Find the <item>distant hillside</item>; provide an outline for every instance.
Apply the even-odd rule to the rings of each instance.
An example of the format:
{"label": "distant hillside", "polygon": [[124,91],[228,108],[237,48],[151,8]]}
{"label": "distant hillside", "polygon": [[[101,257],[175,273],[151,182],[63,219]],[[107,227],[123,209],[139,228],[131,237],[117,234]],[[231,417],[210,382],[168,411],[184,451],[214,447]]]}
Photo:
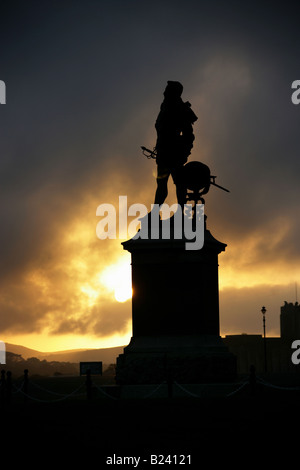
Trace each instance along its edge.
{"label": "distant hillside", "polygon": [[110,348],[90,349],[87,350],[83,349],[71,350],[52,352],[42,352],[22,346],[6,343],[6,351],[21,355],[25,359],[35,357],[41,360],[51,361],[72,362],[72,363],[88,361],[101,361],[105,364],[115,363],[117,356],[123,352],[124,346]]}
{"label": "distant hillside", "polygon": [[60,351],[62,352],[49,353],[42,358],[48,361],[80,362],[81,361],[101,361],[106,364],[115,363],[117,356],[123,352],[123,345],[122,347],[106,348],[100,349],[80,350]]}
{"label": "distant hillside", "polygon": [[43,353],[40,353],[39,351],[25,347],[20,345],[16,345],[8,343],[5,343],[6,349],[7,352],[11,352],[15,354],[19,354],[25,359],[29,358],[30,357],[38,357],[38,358],[42,357]]}

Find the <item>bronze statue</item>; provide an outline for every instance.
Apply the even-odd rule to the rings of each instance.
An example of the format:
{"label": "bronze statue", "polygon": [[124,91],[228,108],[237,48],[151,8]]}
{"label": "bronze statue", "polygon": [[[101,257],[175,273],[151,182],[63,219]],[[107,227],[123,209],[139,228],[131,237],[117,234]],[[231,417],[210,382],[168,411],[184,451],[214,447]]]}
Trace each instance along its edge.
{"label": "bronze statue", "polygon": [[[167,197],[168,191],[168,179],[171,174],[175,185],[178,204],[182,207],[189,201],[204,203],[203,195],[208,192],[211,184],[229,192],[228,190],[216,184],[215,181],[216,176],[211,176],[209,167],[201,162],[194,162],[186,163],[191,152],[195,138],[193,131],[193,125],[198,118],[192,110],[190,102],[183,102],[181,96],[183,89],[182,84],[176,81],[168,81],[164,93],[164,98],[155,125],[157,133],[157,140],[153,152],[145,147],[141,147],[145,156],[156,160],[157,168],[157,187],[155,195],[155,204],[162,205]],[[193,191],[188,194],[188,190]]]}
{"label": "bronze statue", "polygon": [[180,182],[180,178],[183,166],[187,161],[192,149],[195,137],[193,133],[193,124],[198,119],[192,110],[189,102],[183,102],[181,96],[183,89],[181,83],[174,81],[168,81],[164,94],[164,98],[155,125],[157,133],[157,139],[155,149],[157,168],[157,188],[155,196],[155,204],[163,205],[168,193],[167,185],[170,174],[176,186],[176,191],[178,203],[182,205],[185,203],[185,191]]}

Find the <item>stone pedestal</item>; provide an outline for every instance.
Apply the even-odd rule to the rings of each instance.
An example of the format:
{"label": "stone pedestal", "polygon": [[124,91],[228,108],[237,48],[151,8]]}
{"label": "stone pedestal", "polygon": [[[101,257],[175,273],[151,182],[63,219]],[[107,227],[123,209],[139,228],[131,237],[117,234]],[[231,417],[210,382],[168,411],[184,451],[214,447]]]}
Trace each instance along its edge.
{"label": "stone pedestal", "polygon": [[123,247],[131,253],[132,265],[132,285],[133,289],[132,306],[132,337],[128,346],[124,348],[124,353],[117,358],[116,380],[118,384],[157,384],[169,379],[182,383],[197,383],[227,381],[234,380],[236,373],[236,358],[230,353],[220,338],[219,319],[218,256],[227,246],[215,239],[205,227],[203,247],[199,250],[186,250],[185,239],[136,239],[132,239],[123,243]]}

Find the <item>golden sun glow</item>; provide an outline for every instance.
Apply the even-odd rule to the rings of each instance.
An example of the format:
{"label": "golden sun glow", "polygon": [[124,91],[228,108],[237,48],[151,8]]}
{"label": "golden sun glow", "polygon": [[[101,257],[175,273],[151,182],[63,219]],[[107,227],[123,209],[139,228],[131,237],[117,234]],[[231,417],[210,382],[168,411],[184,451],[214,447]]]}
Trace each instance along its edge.
{"label": "golden sun glow", "polygon": [[99,292],[88,285],[83,285],[80,290],[87,296],[87,302],[89,306],[93,306],[96,302],[97,299],[99,295]]}
{"label": "golden sun glow", "polygon": [[114,292],[115,299],[119,302],[124,302],[128,300],[132,297],[131,272],[131,268],[130,264],[126,263],[122,262],[112,265],[111,265],[104,269],[100,276],[100,282],[108,289]]}

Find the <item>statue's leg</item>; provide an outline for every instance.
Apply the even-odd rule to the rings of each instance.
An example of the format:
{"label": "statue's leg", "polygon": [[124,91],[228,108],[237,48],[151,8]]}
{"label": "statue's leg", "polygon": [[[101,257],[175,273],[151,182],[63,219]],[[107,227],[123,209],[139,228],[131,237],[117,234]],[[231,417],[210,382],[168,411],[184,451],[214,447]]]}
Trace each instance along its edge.
{"label": "statue's leg", "polygon": [[186,203],[186,193],[187,191],[185,185],[183,184],[182,177],[182,166],[180,166],[172,171],[172,176],[176,189],[177,201],[179,205],[183,208]]}
{"label": "statue's leg", "polygon": [[178,204],[183,208],[186,203],[186,191],[184,186],[179,183],[179,184],[176,185],[176,192]]}
{"label": "statue's leg", "polygon": [[168,180],[170,173],[168,169],[162,168],[158,166],[157,169],[157,187],[155,197],[155,204],[157,204],[162,205],[164,202],[168,194]]}

